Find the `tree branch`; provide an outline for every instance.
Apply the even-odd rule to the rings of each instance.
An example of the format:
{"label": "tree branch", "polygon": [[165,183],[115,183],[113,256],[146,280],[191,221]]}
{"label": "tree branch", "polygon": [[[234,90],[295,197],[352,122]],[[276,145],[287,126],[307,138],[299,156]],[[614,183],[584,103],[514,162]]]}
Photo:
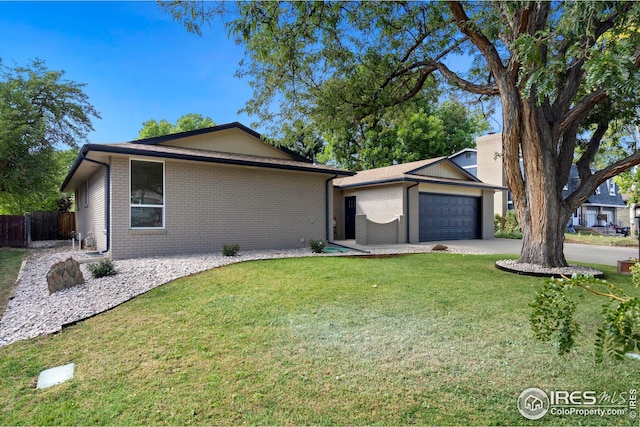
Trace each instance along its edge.
{"label": "tree branch", "polygon": [[485,58],[494,78],[498,79],[504,69],[501,59],[495,47],[486,36],[476,29],[475,25],[468,17],[462,5],[459,1],[449,1],[449,7],[455,22],[462,33],[466,35],[477,48],[478,48]]}
{"label": "tree branch", "polygon": [[598,89],[585,97],[573,108],[567,112],[567,113],[560,123],[559,132],[562,133],[570,126],[581,119],[597,104],[608,98],[608,96],[603,89]]}
{"label": "tree branch", "polygon": [[598,291],[595,290],[586,285],[581,284],[576,282],[576,286],[595,295],[600,296],[606,297],[614,300],[622,302],[626,302],[630,299],[624,298],[617,295],[612,292],[606,293]]}
{"label": "tree branch", "polygon": [[608,129],[608,122],[600,123],[597,128],[593,133],[587,145],[587,148],[580,158],[576,163],[581,182],[586,182],[588,178],[592,175],[590,166],[591,166],[593,160],[599,149],[601,140]]}
{"label": "tree branch", "polygon": [[[553,104],[554,115],[559,117],[568,111],[573,100],[578,92],[582,78],[584,73],[583,66],[587,58],[586,54],[588,49],[592,48],[601,36],[607,31],[613,27],[616,19],[619,15],[617,11],[613,11],[607,18],[601,21],[595,22],[591,29],[593,32],[593,36],[585,35],[579,43],[584,49],[585,55],[570,64],[564,79],[564,83],[557,86],[563,86]],[[565,53],[569,42],[567,39],[567,43],[562,45],[559,51],[561,56]],[[631,5],[626,3],[624,11],[628,11]],[[561,122],[561,128],[565,126]],[[589,30],[587,34],[592,33]]]}
{"label": "tree branch", "polygon": [[435,65],[438,70],[449,83],[462,89],[470,92],[482,95],[499,95],[500,91],[496,85],[478,85],[461,78],[456,73],[452,71],[444,64],[438,61]]}

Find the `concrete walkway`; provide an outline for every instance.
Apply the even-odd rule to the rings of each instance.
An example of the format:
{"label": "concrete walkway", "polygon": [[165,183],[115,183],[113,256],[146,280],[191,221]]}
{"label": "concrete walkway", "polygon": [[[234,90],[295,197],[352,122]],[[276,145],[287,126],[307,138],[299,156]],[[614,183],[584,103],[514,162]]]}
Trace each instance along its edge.
{"label": "concrete walkway", "polygon": [[[396,248],[400,246],[407,248],[413,247],[417,249],[426,246],[431,247],[439,243],[462,252],[519,255],[522,244],[522,240],[510,239],[494,239],[490,240],[463,240],[432,242],[417,244],[383,245],[371,245],[367,246],[357,245],[354,240],[338,241],[336,243],[366,251],[373,249]],[[584,244],[565,243],[564,247],[565,257],[569,263],[589,263],[616,266],[618,260],[625,260],[639,257],[639,248],[588,245]]]}

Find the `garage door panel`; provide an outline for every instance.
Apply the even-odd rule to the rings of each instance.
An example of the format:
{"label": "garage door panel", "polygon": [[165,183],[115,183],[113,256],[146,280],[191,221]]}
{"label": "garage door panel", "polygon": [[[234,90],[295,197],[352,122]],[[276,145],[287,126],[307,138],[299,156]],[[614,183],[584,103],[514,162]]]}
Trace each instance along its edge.
{"label": "garage door panel", "polygon": [[458,196],[427,193],[419,193],[419,241],[474,239],[480,238],[480,199],[476,197]]}

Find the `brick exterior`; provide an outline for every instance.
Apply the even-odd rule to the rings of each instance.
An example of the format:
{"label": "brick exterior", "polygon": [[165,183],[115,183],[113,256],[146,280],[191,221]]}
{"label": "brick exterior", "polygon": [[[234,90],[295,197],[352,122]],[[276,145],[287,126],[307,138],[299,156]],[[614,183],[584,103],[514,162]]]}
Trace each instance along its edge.
{"label": "brick exterior", "polygon": [[[483,182],[500,186],[506,187],[506,177],[503,172],[502,159],[501,155],[502,151],[502,137],[501,132],[480,137],[476,139],[477,151],[477,177]],[[507,210],[507,191],[495,193],[494,200],[494,212],[504,216]]]}
{"label": "brick exterior", "polygon": [[88,179],[89,185],[89,193],[88,204],[86,195],[87,189],[87,185],[82,185],[77,189],[76,200],[76,232],[81,234],[83,240],[87,238],[91,232],[95,240],[97,250],[102,251],[106,249],[105,197],[106,185],[106,167],[101,167]]}
{"label": "brick exterior", "polygon": [[336,210],[333,215],[338,219],[336,233],[337,239],[344,239],[344,197],[356,196],[356,242],[361,244],[402,243],[419,243],[419,192],[439,193],[450,195],[473,196],[481,199],[480,219],[481,223],[481,239],[494,239],[493,209],[494,203],[494,190],[471,187],[436,184],[432,183],[403,183],[354,188],[334,191],[334,195]]}
{"label": "brick exterior", "polygon": [[[129,156],[114,156],[111,161],[111,256],[115,259],[161,255],[207,252],[220,252],[225,243],[238,243],[241,250],[260,249],[277,249],[307,247],[309,239],[324,239],[328,220],[325,191],[326,180],[332,175],[314,173],[174,160],[165,160],[165,229],[142,230],[130,228]],[[329,183],[329,203],[334,191]]]}

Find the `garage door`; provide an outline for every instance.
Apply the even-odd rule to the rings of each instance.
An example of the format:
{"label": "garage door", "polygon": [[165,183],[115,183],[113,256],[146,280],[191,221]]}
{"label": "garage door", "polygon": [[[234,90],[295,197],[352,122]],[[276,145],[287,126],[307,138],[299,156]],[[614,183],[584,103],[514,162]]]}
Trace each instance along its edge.
{"label": "garage door", "polygon": [[480,239],[480,198],[476,197],[424,193],[420,193],[419,198],[419,241]]}

